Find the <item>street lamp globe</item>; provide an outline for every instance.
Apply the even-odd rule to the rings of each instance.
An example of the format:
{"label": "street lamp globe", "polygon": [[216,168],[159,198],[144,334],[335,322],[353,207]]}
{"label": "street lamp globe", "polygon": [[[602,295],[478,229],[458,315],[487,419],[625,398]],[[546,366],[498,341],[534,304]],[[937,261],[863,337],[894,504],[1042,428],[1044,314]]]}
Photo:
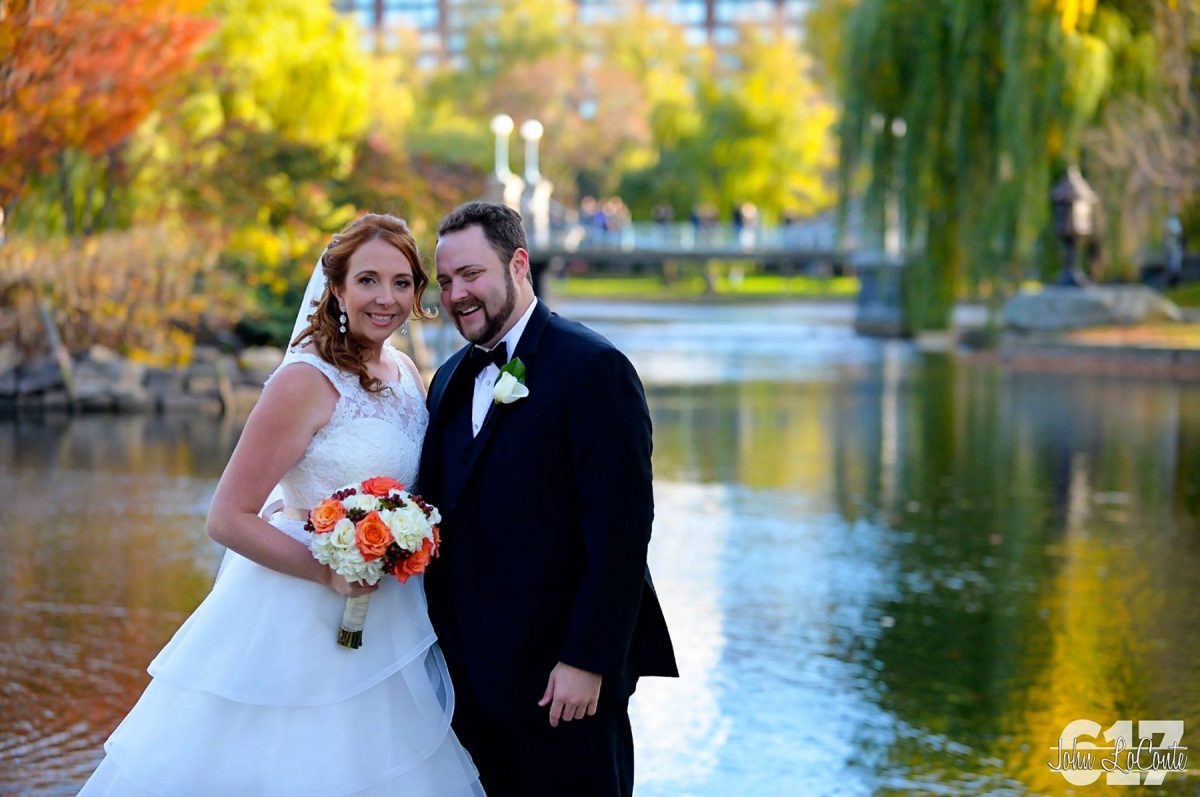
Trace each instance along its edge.
{"label": "street lamp globe", "polygon": [[498,136],[507,136],[514,130],[514,121],[508,114],[498,114],[492,118],[490,127],[493,133]]}
{"label": "street lamp globe", "polygon": [[527,141],[538,141],[543,136],[544,130],[543,126],[537,119],[532,119],[523,123],[520,129],[520,134],[523,139]]}

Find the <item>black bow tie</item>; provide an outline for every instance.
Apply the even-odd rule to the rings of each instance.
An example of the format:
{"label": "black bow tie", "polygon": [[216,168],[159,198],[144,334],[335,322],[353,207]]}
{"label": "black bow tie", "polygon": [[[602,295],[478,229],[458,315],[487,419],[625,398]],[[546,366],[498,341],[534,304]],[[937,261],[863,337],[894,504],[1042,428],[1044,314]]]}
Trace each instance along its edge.
{"label": "black bow tie", "polygon": [[502,341],[493,350],[489,352],[477,346],[473,346],[467,354],[463,363],[463,367],[472,378],[476,377],[489,364],[495,364],[498,368],[502,368],[508,363],[507,344]]}

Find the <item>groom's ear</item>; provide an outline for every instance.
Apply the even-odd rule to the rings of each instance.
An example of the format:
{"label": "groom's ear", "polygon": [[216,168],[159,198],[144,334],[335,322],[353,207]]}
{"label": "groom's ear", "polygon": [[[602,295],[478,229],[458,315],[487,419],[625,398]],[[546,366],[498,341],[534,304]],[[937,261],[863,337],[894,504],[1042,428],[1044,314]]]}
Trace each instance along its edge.
{"label": "groom's ear", "polygon": [[514,281],[526,280],[530,278],[530,269],[528,252],[523,248],[516,248],[510,261],[510,266],[513,271]]}

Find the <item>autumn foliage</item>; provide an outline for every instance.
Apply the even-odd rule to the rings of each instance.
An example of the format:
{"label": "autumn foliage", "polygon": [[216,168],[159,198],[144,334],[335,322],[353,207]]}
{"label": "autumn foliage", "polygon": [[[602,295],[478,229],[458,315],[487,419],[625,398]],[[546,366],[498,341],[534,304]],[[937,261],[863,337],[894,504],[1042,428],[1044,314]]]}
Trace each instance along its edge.
{"label": "autumn foliage", "polygon": [[165,87],[185,66],[214,23],[197,15],[199,0],[0,0],[0,206],[8,206],[31,177],[51,169],[67,149],[98,155],[122,144],[151,112]]}

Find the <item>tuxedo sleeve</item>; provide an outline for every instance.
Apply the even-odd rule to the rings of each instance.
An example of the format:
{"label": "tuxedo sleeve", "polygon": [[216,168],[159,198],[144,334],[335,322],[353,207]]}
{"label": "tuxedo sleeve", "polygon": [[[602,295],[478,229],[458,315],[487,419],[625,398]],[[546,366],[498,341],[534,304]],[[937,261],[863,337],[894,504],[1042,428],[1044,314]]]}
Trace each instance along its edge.
{"label": "tuxedo sleeve", "polygon": [[640,604],[653,516],[652,467],[652,427],[642,385],[630,361],[617,349],[604,349],[589,359],[573,386],[567,433],[570,442],[573,488],[579,509],[585,557],[581,581],[575,597],[560,658],[564,663],[599,674],[619,672],[627,655]]}
{"label": "tuxedo sleeve", "polygon": [[[434,494],[427,489],[433,486],[434,479],[431,471],[433,460],[431,455],[433,451],[433,444],[427,439],[423,442],[418,475],[410,489],[427,500],[436,503]],[[449,378],[450,373],[444,365],[437,369],[430,383],[425,403],[431,419],[434,410],[435,396],[440,396],[446,386],[440,381]]]}

